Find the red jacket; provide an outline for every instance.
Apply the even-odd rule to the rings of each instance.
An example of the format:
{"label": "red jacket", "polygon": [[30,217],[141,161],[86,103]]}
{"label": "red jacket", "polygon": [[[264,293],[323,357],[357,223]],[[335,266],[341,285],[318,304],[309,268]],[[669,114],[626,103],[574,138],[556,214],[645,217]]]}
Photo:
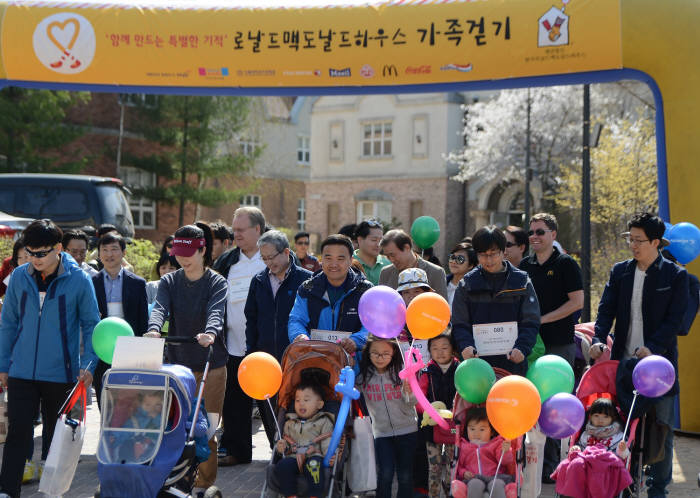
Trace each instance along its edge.
{"label": "red jacket", "polygon": [[[459,458],[457,466],[457,478],[462,479],[466,470],[475,475],[494,476],[501,456],[502,446],[505,439],[500,435],[493,438],[485,444],[478,446],[462,438],[459,447]],[[505,453],[497,474],[505,474],[515,476],[516,471],[514,458],[512,449]]]}
{"label": "red jacket", "polygon": [[3,260],[2,265],[0,268],[0,297],[3,297],[5,295],[7,287],[3,282],[8,275],[11,274],[14,268],[11,261],[11,257],[8,257]]}

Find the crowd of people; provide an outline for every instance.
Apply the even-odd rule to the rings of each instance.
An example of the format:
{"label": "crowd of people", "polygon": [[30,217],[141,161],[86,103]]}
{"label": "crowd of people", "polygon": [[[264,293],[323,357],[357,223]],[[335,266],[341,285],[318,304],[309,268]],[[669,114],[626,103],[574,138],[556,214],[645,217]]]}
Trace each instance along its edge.
{"label": "crowd of people", "polygon": [[[454,376],[460,361],[478,357],[513,374],[525,375],[535,350],[560,357],[573,366],[575,356],[574,327],[579,319],[584,294],[581,271],[575,260],[557,247],[557,219],[546,212],[532,216],[528,228],[484,226],[451,248],[447,271],[419,254],[409,234],[398,228],[384,232],[381,222],[369,219],[320,241],[318,258],[310,252],[310,233],[296,233],[293,247],[285,234],[268,226],[263,213],[255,207],[240,207],[234,212],[232,224],[199,222],[179,228],[163,245],[149,282],[131,272],[126,241],[113,226],[102,226],[93,234],[78,230],[63,231],[50,220],[36,220],[25,229],[1,271],[0,296],[4,295],[0,327],[0,384],[7,388],[9,428],[0,473],[0,496],[19,496],[22,480],[40,472],[33,456],[33,416],[41,410],[44,442],[40,462],[46,458],[60,406],[77,379],[94,384],[100,406],[102,374],[111,366],[95,357],[91,343],[92,328],[103,318],[116,316],[128,321],[137,337],[190,336],[198,343],[168,347],[168,361],[189,367],[200,382],[209,345],[214,350],[204,394],[206,411],[221,415],[222,434],[209,440],[210,458],[199,467],[193,495],[198,496],[216,482],[217,466],[246,464],[252,461],[252,422],[254,402],[240,387],[237,372],[247,354],[264,350],[279,361],[289,343],[311,339],[314,329],[348,332],[339,345],[354,358],[358,386],[372,421],[378,473],[376,497],[390,497],[393,478],[398,477],[398,497],[411,497],[417,488],[433,498],[445,493],[443,473],[454,454],[452,447],[436,442],[429,430],[420,430],[415,395],[398,375],[402,356],[397,342],[370,335],[358,316],[360,297],[375,284],[397,289],[407,305],[419,294],[432,291],[446,298],[452,310],[451,326],[427,344],[430,359],[419,381],[426,397],[450,409],[455,395]],[[697,282],[681,267],[663,256],[665,225],[659,217],[644,212],[631,218],[626,235],[632,258],[614,265],[599,306],[590,358],[601,355],[614,322],[615,330],[610,357],[615,360],[638,360],[652,354],[663,355],[677,368],[677,336],[697,312]],[[497,435],[482,407],[468,413],[466,434],[457,469],[469,496],[506,496],[513,481],[510,461],[503,462],[499,474],[490,459],[510,450],[510,442]],[[322,412],[321,391],[308,383],[297,386],[294,412],[288,416],[283,439],[277,441],[276,398],[257,405],[272,450],[280,453],[279,474],[285,494],[294,495],[293,485],[300,471],[292,457],[304,422],[321,434],[333,423]],[[514,343],[504,354],[480,355],[474,331],[506,322],[518,330]],[[651,467],[648,496],[663,496],[672,476],[673,430],[665,436],[665,458]],[[560,440],[547,440],[542,482],[548,482],[559,464]],[[309,454],[304,474],[316,492],[324,442]],[[657,421],[672,427],[674,389],[655,403]],[[589,412],[586,437],[618,420],[600,420],[606,410]],[[612,449],[624,456],[624,441],[617,440]],[[401,336],[412,339],[408,327]],[[97,241],[91,252],[91,237]]]}

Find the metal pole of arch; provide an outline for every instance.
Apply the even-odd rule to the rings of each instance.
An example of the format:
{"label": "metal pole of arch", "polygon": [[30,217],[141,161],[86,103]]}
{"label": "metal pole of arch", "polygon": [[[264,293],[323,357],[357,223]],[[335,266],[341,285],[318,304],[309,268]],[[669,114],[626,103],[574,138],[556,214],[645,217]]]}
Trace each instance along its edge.
{"label": "metal pole of arch", "polygon": [[524,218],[523,225],[528,225],[531,214],[531,195],[530,191],[531,171],[530,159],[531,153],[531,91],[529,87],[527,90],[527,110],[526,133],[526,154],[525,175],[524,210]]}
{"label": "metal pole of arch", "polygon": [[584,298],[584,303],[582,313],[582,323],[591,322],[591,305],[590,292],[591,270],[591,237],[590,214],[591,190],[590,177],[590,85],[586,83],[583,87],[583,139],[582,162],[582,194],[581,217],[581,261],[583,282]]}

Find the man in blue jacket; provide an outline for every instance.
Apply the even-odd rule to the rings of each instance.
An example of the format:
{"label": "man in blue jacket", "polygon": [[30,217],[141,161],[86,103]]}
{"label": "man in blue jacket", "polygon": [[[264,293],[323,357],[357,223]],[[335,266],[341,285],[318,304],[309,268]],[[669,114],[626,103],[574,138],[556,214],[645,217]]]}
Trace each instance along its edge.
{"label": "man in blue jacket", "polygon": [[[688,275],[686,271],[659,255],[659,249],[667,244],[663,236],[666,227],[660,218],[649,213],[636,214],[629,222],[626,236],[633,258],[614,265],[600,301],[595,327],[595,336],[590,351],[591,358],[595,359],[601,356],[614,320],[615,328],[611,359],[616,360],[641,359],[653,354],[665,357],[673,364],[677,373],[677,335],[681,329],[688,301]],[[664,445],[665,455],[662,461],[651,465],[648,497],[665,497],[665,489],[672,477],[673,439],[673,398],[678,392],[678,380],[672,389],[655,404],[657,420],[669,427]]]}
{"label": "man in blue jacket", "polygon": [[[62,253],[62,232],[51,220],[35,220],[23,232],[29,263],[21,266],[12,273],[0,322],[0,383],[8,392],[8,431],[0,474],[0,495],[19,496],[26,452],[26,443],[33,435],[33,416],[41,404],[42,418],[44,425],[42,460],[46,459],[60,408],[77,379],[82,380],[89,387],[97,360],[92,348],[92,332],[100,319],[94,290],[90,278],[68,254]],[[84,354],[80,354],[80,333],[83,332]]]}
{"label": "man in blue jacket", "polygon": [[352,332],[351,337],[342,339],[341,344],[349,354],[359,353],[365,345],[368,331],[361,323],[358,312],[359,300],[363,293],[373,285],[360,273],[351,268],[353,249],[352,242],[347,236],[336,234],[328,236],[321,244],[321,258],[322,270],[303,283],[299,290],[289,318],[288,333],[290,342],[309,339],[312,329]]}
{"label": "man in blue jacket", "polygon": [[[257,242],[261,258],[267,268],[254,276],[251,282],[245,307],[247,354],[259,351],[267,352],[280,361],[289,341],[287,331],[288,319],[300,285],[312,276],[311,272],[300,267],[291,253],[288,240],[285,234],[277,230],[271,230],[263,234]],[[274,443],[276,431],[275,417],[276,407],[276,396],[271,402],[275,411],[271,411],[267,402],[257,402],[271,448]]]}

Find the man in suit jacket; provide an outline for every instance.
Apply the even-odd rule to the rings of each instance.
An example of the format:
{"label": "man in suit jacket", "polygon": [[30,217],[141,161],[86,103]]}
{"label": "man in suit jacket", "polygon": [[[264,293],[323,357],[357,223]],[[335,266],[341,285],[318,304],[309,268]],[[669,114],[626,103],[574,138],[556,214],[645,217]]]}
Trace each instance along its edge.
{"label": "man in suit jacket", "polygon": [[[135,336],[141,336],[146,332],[148,320],[146,285],[145,280],[122,267],[121,262],[126,250],[125,240],[119,235],[114,233],[108,233],[100,238],[98,245],[99,257],[104,266],[102,270],[92,277],[94,287],[101,319],[114,316],[124,319],[132,328]],[[111,366],[100,360],[95,371],[95,387],[99,406],[101,399],[102,375]]]}

